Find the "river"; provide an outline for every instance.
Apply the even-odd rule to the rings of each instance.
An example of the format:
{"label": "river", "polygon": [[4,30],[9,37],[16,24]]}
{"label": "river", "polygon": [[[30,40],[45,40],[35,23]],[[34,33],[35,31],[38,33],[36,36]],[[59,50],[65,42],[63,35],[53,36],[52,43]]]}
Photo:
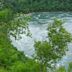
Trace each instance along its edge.
{"label": "river", "polygon": [[[12,43],[18,50],[23,51],[24,51],[25,55],[29,57],[33,57],[32,56],[35,52],[34,48],[33,44],[34,46],[34,41],[37,40],[46,40],[47,38],[47,30],[46,30],[48,26],[48,22],[49,23],[53,20],[54,20],[55,17],[60,19],[64,20],[64,25],[63,25],[65,29],[66,27],[66,30],[72,34],[72,13],[70,12],[65,12],[67,13],[61,12],[36,12],[38,13],[32,13],[32,15],[31,13],[32,19],[29,23],[29,27],[30,31],[32,34],[32,38],[27,36],[23,34],[21,35],[22,37],[22,39],[18,40],[16,40],[12,37],[11,36]],[[66,52],[66,56],[63,56],[62,60],[58,63],[62,65],[63,64],[68,64],[68,62],[72,62],[72,44],[68,44],[70,45],[67,47],[69,47],[69,51]]]}

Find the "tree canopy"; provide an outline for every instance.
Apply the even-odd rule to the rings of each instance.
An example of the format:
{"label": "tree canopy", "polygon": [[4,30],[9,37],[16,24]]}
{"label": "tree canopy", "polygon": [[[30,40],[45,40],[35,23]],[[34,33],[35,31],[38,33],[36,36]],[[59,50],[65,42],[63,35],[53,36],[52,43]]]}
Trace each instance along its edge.
{"label": "tree canopy", "polygon": [[71,34],[66,31],[64,27],[63,29],[63,24],[61,20],[57,19],[56,18],[52,24],[49,24],[48,29],[48,40],[42,41],[36,41],[34,47],[35,45],[36,58],[39,62],[47,67],[51,67],[49,68],[54,67],[55,67],[57,61],[58,63],[58,59],[59,61],[63,56],[64,55],[65,55],[68,48],[68,43],[72,42],[72,39]]}

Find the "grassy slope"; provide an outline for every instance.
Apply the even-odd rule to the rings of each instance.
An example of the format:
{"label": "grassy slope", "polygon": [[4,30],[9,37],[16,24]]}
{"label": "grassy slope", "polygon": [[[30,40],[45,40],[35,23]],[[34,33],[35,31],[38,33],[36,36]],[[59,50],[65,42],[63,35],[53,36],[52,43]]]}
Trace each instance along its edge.
{"label": "grassy slope", "polygon": [[[7,23],[12,19],[10,19],[12,14],[11,15],[11,11],[7,9],[2,10],[4,11],[0,11],[0,72],[38,72],[39,70],[39,64],[34,61],[33,60],[26,57],[23,52],[18,51],[11,43],[10,39],[9,38],[8,33],[9,27],[12,27],[10,26],[14,24],[9,23],[11,24]],[[15,23],[14,25],[16,25]],[[13,27],[12,28],[13,30]]]}

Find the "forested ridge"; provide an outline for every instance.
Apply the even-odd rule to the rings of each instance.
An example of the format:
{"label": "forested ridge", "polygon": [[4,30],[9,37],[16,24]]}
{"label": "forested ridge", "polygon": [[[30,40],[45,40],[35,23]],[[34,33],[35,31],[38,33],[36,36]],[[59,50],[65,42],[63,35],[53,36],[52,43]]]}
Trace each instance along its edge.
{"label": "forested ridge", "polygon": [[10,7],[14,9],[15,11],[27,13],[31,12],[35,12],[39,11],[37,12],[44,11],[72,11],[72,0],[2,0],[2,2],[6,5],[8,6],[6,7]]}

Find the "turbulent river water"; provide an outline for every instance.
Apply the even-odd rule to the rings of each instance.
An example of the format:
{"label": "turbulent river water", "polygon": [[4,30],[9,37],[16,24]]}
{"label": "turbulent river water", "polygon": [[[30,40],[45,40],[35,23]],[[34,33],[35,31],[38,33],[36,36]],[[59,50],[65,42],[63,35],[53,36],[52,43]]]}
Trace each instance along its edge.
{"label": "turbulent river water", "polygon": [[[47,31],[48,23],[50,23],[55,17],[60,19],[64,20],[64,25],[63,25],[65,29],[66,27],[66,30],[72,34],[72,13],[70,12],[65,12],[67,13],[61,12],[39,12],[37,13],[33,13],[31,14],[32,18],[32,19],[29,23],[29,27],[30,31],[32,34],[32,38],[24,35],[25,34],[20,35],[22,36],[22,39],[18,40],[16,40],[12,37],[11,36],[12,43],[18,50],[23,51],[24,51],[25,55],[29,57],[33,57],[31,56],[33,55],[35,51],[34,52],[34,48],[33,44],[34,46],[34,41],[37,40],[46,40],[47,38]],[[69,51],[66,52],[66,56],[63,56],[62,60],[58,63],[61,64],[68,64],[68,62],[72,62],[72,44],[69,44],[68,48],[69,46]]]}

